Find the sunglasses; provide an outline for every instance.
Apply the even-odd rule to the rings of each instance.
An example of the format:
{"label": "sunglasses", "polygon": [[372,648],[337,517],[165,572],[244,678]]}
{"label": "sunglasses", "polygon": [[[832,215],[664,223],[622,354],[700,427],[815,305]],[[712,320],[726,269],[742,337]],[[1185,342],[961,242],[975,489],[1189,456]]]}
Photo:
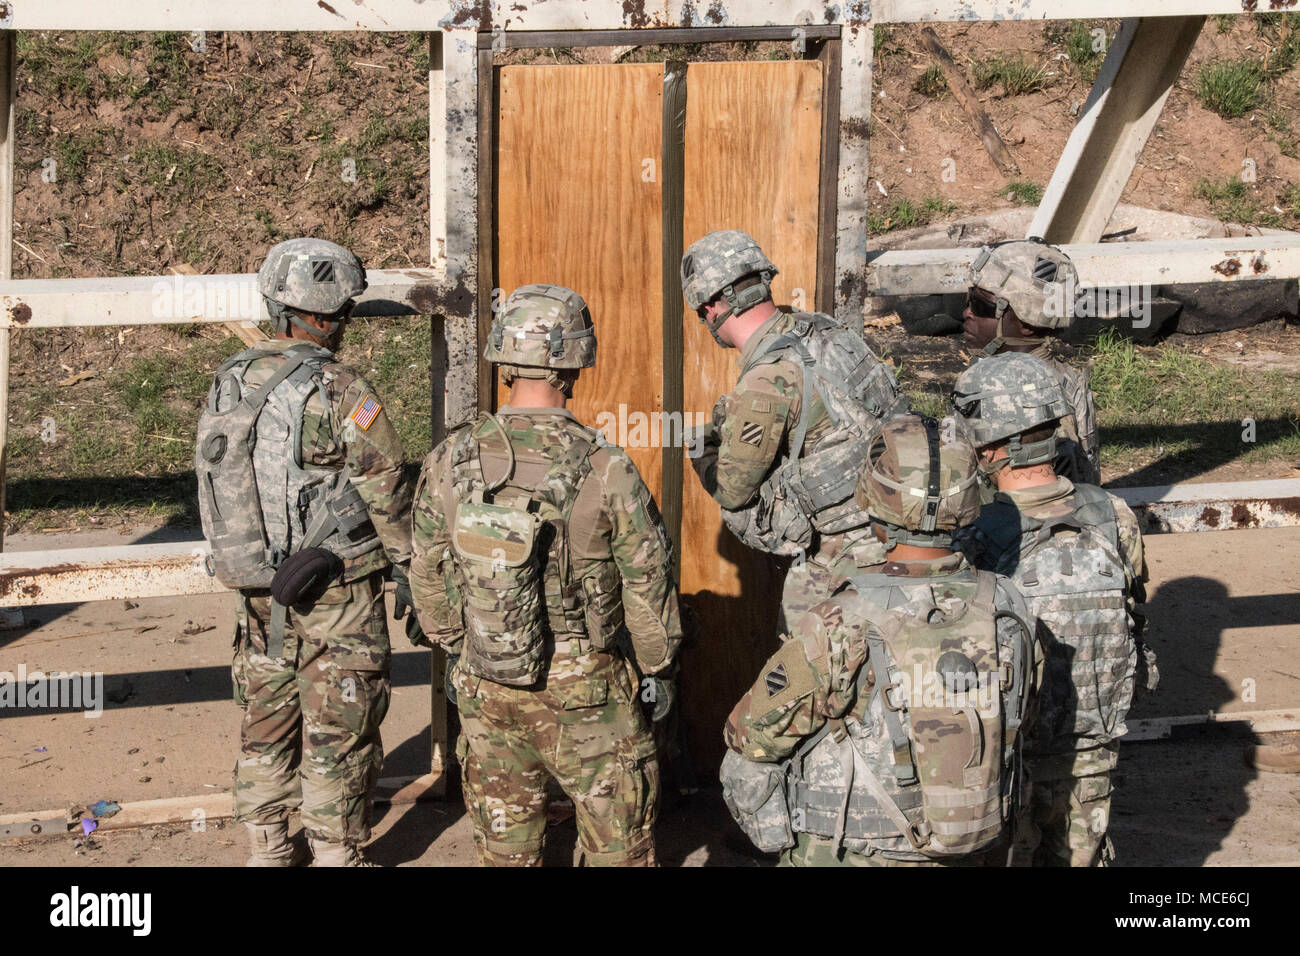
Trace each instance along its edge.
{"label": "sunglasses", "polygon": [[996,301],[977,293],[972,290],[967,293],[966,307],[974,317],[984,319],[996,318]]}

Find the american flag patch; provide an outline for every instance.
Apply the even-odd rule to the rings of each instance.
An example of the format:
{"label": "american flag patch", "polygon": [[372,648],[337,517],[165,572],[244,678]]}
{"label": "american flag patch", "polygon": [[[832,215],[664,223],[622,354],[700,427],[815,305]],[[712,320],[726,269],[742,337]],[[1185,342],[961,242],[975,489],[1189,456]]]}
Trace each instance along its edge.
{"label": "american flag patch", "polygon": [[761,446],[763,435],[763,424],[755,422],[744,422],[741,427],[740,436],[740,440],[745,443],[755,446]]}
{"label": "american flag patch", "polygon": [[367,430],[373,422],[382,408],[381,404],[371,395],[367,394],[364,400],[351,416],[352,421],[363,430]]}

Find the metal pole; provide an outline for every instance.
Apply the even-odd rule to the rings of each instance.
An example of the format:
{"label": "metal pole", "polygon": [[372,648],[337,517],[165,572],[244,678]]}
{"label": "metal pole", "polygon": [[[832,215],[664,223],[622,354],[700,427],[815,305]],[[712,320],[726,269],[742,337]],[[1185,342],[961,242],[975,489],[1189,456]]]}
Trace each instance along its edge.
{"label": "metal pole", "polygon": [[[0,281],[12,279],[13,218],[13,109],[15,90],[16,32],[7,29],[0,37],[0,132],[0,143]],[[8,396],[10,349],[10,330],[4,327],[0,332],[0,550],[2,552],[5,528],[5,470],[8,423]]]}

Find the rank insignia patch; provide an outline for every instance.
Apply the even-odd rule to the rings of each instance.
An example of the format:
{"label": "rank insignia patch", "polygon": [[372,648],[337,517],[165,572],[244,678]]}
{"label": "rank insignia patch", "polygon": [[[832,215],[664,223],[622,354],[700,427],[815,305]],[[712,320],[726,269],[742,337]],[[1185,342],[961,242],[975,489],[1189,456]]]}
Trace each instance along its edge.
{"label": "rank insignia patch", "polygon": [[774,669],[768,672],[765,676],[765,682],[770,697],[774,696],[779,693],[787,687],[789,682],[783,664],[778,664]]}
{"label": "rank insignia patch", "polygon": [[351,417],[352,421],[363,430],[368,430],[382,408],[379,402],[371,395],[367,394],[364,400]]}
{"label": "rank insignia patch", "polygon": [[740,434],[740,440],[745,443],[756,447],[761,445],[763,436],[763,427],[761,423],[755,422],[744,422],[741,427]]}

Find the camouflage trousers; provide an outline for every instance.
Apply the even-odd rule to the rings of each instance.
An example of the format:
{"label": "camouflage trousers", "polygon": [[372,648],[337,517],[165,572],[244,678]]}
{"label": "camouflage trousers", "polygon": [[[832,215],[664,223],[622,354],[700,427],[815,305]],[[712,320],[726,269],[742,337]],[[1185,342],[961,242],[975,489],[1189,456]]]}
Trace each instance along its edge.
{"label": "camouflage trousers", "polygon": [[1112,791],[1109,771],[1090,775],[1035,781],[1030,786],[1029,805],[1017,828],[1012,866],[1096,867],[1109,865],[1115,854],[1107,833]]}
{"label": "camouflage trousers", "polygon": [[949,860],[934,860],[914,861],[891,859],[877,853],[869,855],[837,850],[832,839],[803,832],[795,833],[796,845],[782,852],[778,865],[784,867],[865,867],[869,868],[902,867],[981,867],[1005,865],[1006,849],[987,851]]}
{"label": "camouflage trousers", "polygon": [[384,759],[379,729],[388,707],[390,694],[390,652],[381,573],[330,588],[315,604],[288,609],[282,660],[265,655],[271,616],[270,596],[243,595],[232,671],[235,701],[244,708],[239,758],[234,771],[235,814],[240,822],[266,824],[284,820],[291,809],[300,807],[303,829],[324,840],[360,844],[369,838],[373,791]]}
{"label": "camouflage trousers", "polygon": [[458,666],[453,674],[462,729],[457,745],[465,801],[481,866],[540,866],[546,825],[547,779],[552,777],[573,802],[578,833],[578,855],[588,866],[654,866],[653,828],[657,814],[660,782],[654,741],[641,712],[631,666],[621,657],[594,652],[553,659],[542,689],[509,687],[475,676]]}

